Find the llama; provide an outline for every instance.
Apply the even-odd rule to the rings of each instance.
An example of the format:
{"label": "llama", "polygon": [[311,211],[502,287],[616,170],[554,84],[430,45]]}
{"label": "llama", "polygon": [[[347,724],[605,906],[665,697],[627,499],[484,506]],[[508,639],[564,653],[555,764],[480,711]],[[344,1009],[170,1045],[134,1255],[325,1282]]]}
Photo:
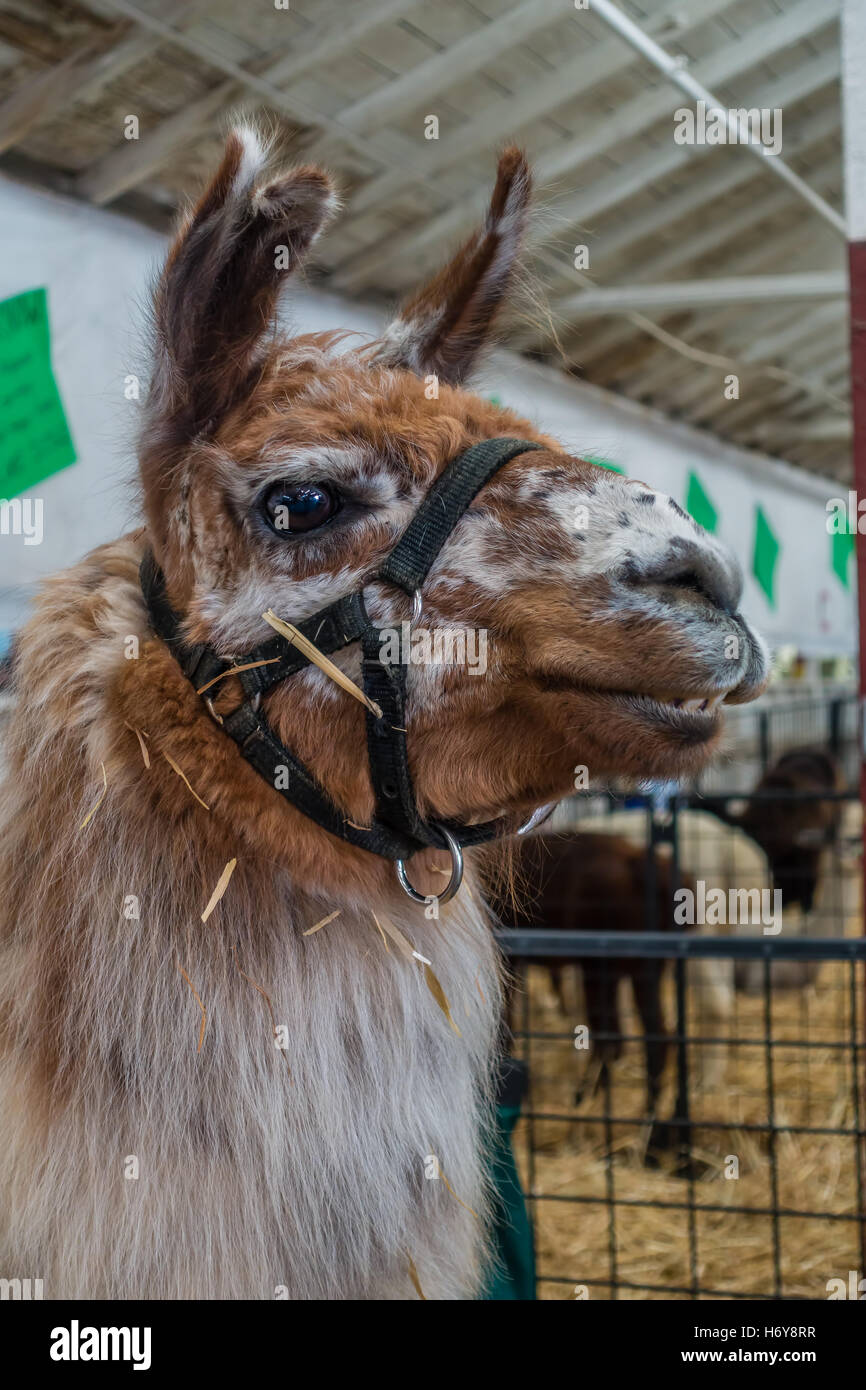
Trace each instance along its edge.
{"label": "llama", "polygon": [[[499,961],[469,855],[466,887],[438,910],[444,860],[433,824],[460,826],[463,843],[491,816],[506,830],[569,789],[578,762],[601,774],[684,776],[704,764],[720,737],[721,702],[753,699],[766,681],[765,651],[737,613],[741,580],[735,561],[665,496],[563,453],[551,437],[462,387],[511,283],[530,200],[530,172],[519,150],[504,152],[484,224],[376,342],[352,346],[342,334],[285,337],[276,326],[279,293],[336,206],[328,175],[310,166],[272,175],[257,136],[242,128],[230,134],[220,169],[174,241],[155,292],[153,368],[139,449],[144,525],[48,582],[19,638],[0,825],[0,1273],[39,1272],[47,1297],[127,1298],[456,1299],[476,1296],[483,1275],[487,1208],[484,1157],[500,1004]],[[232,666],[251,645],[274,639],[265,611],[301,625],[328,603],[360,592],[378,627],[409,620],[412,602],[381,570],[435,481],[472,446],[509,435],[525,443],[455,519],[418,597],[428,628],[473,625],[491,636],[487,669],[413,663],[406,672],[406,717],[374,728],[406,735],[420,839],[404,871],[423,907],[405,894],[387,857],[364,841],[379,810],[365,741],[373,714],[311,662],[247,705],[245,675],[229,675],[201,695],[151,621],[139,577],[151,554],[188,650],[200,645]],[[226,732],[236,712],[255,708],[332,807],[332,832],[279,792]],[[335,667],[357,687],[371,659],[354,640],[332,654]],[[575,509],[587,508],[589,528],[574,529]]]}

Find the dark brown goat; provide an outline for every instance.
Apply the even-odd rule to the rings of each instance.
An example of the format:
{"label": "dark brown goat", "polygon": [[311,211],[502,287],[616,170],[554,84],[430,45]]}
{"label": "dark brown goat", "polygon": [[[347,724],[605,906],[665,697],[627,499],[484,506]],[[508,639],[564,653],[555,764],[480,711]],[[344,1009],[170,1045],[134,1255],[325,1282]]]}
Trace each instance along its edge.
{"label": "dark brown goat", "polygon": [[[519,890],[513,895],[490,883],[487,900],[501,922],[522,929],[560,928],[582,931],[636,931],[646,926],[649,904],[654,899],[657,930],[665,930],[673,926],[673,889],[670,858],[656,853],[655,886],[650,884],[650,863],[646,851],[617,836],[600,833],[573,835],[544,834],[518,841],[514,848],[514,877]],[[590,956],[549,961],[553,982],[562,1003],[562,971],[568,963],[581,967],[593,1056],[601,1063],[600,1078],[604,1079],[609,1063],[622,1055],[621,1026],[617,997],[620,979],[629,979],[645,1036],[648,1112],[655,1113],[668,1048],[659,987],[666,962],[638,957],[607,959]]]}
{"label": "dark brown goat", "polygon": [[[681,872],[678,884],[672,884],[672,861],[665,852],[655,854],[655,886],[649,884],[652,862],[647,851],[618,835],[593,832],[564,835],[539,835],[517,842],[514,851],[514,878],[523,891],[513,896],[491,882],[488,889],[489,903],[500,920],[515,927],[592,931],[633,931],[647,929],[649,901],[655,900],[655,930],[673,928],[673,889],[690,885]],[[807,747],[786,751],[760,778],[754,793],[785,793],[779,800],[750,799],[741,814],[728,813],[726,801],[706,805],[720,820],[745,832],[767,856],[774,885],[782,891],[784,905],[800,905],[805,913],[813,908],[822,850],[835,842],[839,833],[841,802],[819,799],[844,789],[844,779],[833,755],[826,749]],[[645,1035],[648,1111],[654,1115],[668,1049],[661,1000],[661,982],[666,962],[644,958],[612,959],[580,957],[569,962],[581,966],[593,1054],[601,1063],[601,1078],[623,1049],[617,995],[620,980],[628,977]],[[548,962],[560,1003],[565,958]],[[796,965],[793,973],[799,983],[813,978],[809,971]],[[783,983],[782,967],[774,966],[773,982]],[[739,987],[747,983],[747,970],[734,975]]]}
{"label": "dark brown goat", "polygon": [[805,913],[813,908],[821,851],[837,841],[843,804],[838,801],[818,799],[843,790],[846,782],[832,753],[816,746],[790,749],[766,770],[755,788],[755,793],[782,793],[779,800],[749,799],[744,813],[727,818],[749,834],[767,855],[775,887],[781,889],[784,905],[799,905]]}

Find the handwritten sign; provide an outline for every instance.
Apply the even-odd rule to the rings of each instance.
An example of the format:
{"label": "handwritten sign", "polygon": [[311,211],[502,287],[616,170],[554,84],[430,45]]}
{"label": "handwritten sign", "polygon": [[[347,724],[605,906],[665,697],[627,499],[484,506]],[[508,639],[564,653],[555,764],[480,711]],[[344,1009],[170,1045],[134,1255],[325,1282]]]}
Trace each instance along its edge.
{"label": "handwritten sign", "polygon": [[46,289],[38,287],[0,302],[0,498],[9,499],[23,492],[36,483],[76,461],[76,455],[52,369]]}

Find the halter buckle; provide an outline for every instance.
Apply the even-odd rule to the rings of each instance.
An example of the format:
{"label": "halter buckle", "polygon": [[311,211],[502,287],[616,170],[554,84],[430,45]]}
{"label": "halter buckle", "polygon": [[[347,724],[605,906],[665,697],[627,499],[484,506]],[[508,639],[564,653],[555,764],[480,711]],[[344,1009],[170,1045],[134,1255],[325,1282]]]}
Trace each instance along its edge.
{"label": "halter buckle", "polygon": [[412,901],[426,906],[431,900],[444,905],[454,897],[461,886],[464,866],[462,848],[454,836],[440,823],[437,828],[445,840],[451,856],[451,875],[448,884],[441,893],[424,895],[420,893],[413,887],[408,878],[405,861],[401,859],[396,862],[397,878],[403,890]]}

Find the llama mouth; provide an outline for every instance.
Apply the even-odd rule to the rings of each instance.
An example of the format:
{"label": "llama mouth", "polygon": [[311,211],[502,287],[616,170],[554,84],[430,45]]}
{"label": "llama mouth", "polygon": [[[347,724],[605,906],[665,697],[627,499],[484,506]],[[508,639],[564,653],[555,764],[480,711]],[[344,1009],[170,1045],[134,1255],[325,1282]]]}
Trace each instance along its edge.
{"label": "llama mouth", "polygon": [[721,692],[707,696],[677,697],[665,694],[655,695],[639,695],[637,698],[674,710],[681,710],[685,713],[714,713],[724,700],[728,692]]}
{"label": "llama mouth", "polygon": [[691,696],[685,697],[611,692],[608,697],[620,711],[643,724],[665,729],[683,738],[703,742],[717,730],[721,722],[721,707],[728,692],[721,692],[705,696]]}

